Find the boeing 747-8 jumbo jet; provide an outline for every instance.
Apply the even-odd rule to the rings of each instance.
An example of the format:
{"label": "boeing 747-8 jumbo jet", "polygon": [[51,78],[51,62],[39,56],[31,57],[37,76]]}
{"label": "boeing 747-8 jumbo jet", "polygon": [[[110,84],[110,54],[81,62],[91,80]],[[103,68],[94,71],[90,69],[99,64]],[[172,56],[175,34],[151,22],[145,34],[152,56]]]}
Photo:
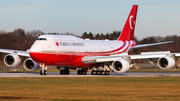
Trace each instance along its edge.
{"label": "boeing 747-8 jumbo jet", "polygon": [[[92,69],[91,73],[92,75],[101,74],[109,75],[109,70],[119,73],[128,71],[130,67],[131,61],[134,59],[159,58],[157,62],[159,68],[164,69],[172,69],[175,65],[175,57],[180,55],[179,53],[160,53],[146,54],[128,55],[127,52],[131,49],[149,46],[171,43],[172,42],[164,42],[151,44],[137,45],[135,41],[133,41],[134,32],[135,28],[138,5],[133,5],[132,9],[128,17],[124,27],[121,34],[117,40],[111,41],[88,40],[85,40],[74,36],[64,35],[43,35],[39,36],[32,46],[29,51],[22,51],[14,50],[0,49],[0,52],[9,53],[4,58],[4,64],[10,67],[14,67],[18,66],[21,62],[21,56],[30,57],[25,60],[23,64],[24,68],[28,71],[33,71],[39,69],[41,66],[40,75],[47,75],[47,65],[51,65],[60,67],[60,74],[70,74],[69,69],[75,68],[78,69],[77,74],[86,74],[88,69],[90,68]],[[98,67],[102,67],[101,71]]]}

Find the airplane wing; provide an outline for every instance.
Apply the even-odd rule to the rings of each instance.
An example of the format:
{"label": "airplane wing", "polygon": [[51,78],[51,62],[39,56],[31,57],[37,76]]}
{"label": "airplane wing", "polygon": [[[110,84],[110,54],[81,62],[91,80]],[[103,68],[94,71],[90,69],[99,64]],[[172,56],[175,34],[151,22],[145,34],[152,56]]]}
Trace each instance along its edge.
{"label": "airplane wing", "polygon": [[150,46],[158,45],[170,43],[173,43],[173,41],[166,41],[168,42],[163,42],[157,43],[147,44],[137,45],[133,47],[131,47],[131,49],[138,48],[140,48]]}
{"label": "airplane wing", "polygon": [[[142,52],[141,54],[135,55],[126,55],[110,56],[98,56],[90,57],[86,56],[88,57],[83,57],[82,60],[83,63],[93,63],[106,62],[110,62],[118,59],[124,57],[130,57],[130,59],[140,59],[155,58],[159,58],[166,55],[167,54],[174,54],[176,56],[180,56],[180,53],[170,53],[169,51],[167,52],[148,52],[148,54]],[[160,45],[162,44],[173,43],[173,41],[168,41],[166,42],[162,42],[158,43],[148,44],[138,45],[131,47],[131,49],[140,48],[150,46]]]}
{"label": "airplane wing", "polygon": [[145,59],[154,58],[158,58],[157,64],[160,69],[173,69],[171,68],[175,67],[176,63],[177,62],[175,62],[177,58],[176,57],[180,56],[180,53],[172,53],[168,52],[156,53],[151,53],[153,52],[146,54],[142,53],[144,54],[133,55],[129,55],[113,56],[103,56],[85,57],[82,58],[82,62],[88,64],[94,64],[98,63],[100,64],[104,63],[104,66],[108,66],[112,71],[119,73],[125,72],[129,70],[130,68],[130,64],[132,60],[137,59]]}
{"label": "airplane wing", "polygon": [[23,56],[30,57],[29,52],[27,51],[13,50],[5,49],[0,49],[0,52],[5,53],[11,53],[9,54],[13,53],[18,54],[16,55]]}
{"label": "airplane wing", "polygon": [[177,56],[180,56],[180,53],[176,53],[164,52],[160,53],[160,52],[155,53],[157,52],[152,53],[154,52],[149,53],[151,54],[145,54],[131,55],[126,55],[112,56],[98,56],[90,57],[86,56],[88,57],[83,57],[82,60],[83,63],[92,64],[93,63],[97,63],[110,62],[114,62],[112,61],[116,60],[120,58],[129,57],[131,59],[142,59],[155,58],[159,58],[164,56],[168,54],[169,56],[169,54]]}

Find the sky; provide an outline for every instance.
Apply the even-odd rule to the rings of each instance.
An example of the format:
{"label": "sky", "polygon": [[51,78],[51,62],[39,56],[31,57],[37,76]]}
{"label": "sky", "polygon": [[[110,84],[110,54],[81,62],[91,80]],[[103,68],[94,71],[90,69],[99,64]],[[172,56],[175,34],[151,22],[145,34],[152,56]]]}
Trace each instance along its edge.
{"label": "sky", "polygon": [[40,30],[45,33],[64,33],[68,32],[77,35],[81,35],[85,32],[89,33],[90,31],[94,34],[101,33],[105,34],[107,33],[111,33],[114,31],[121,31],[126,21],[131,9],[134,4],[138,5],[138,11],[136,23],[135,36],[140,39],[151,36],[161,36],[163,37],[169,35],[180,35],[180,0],[0,0],[0,30],[8,31],[12,31],[17,28],[21,28],[27,31],[36,30]]}

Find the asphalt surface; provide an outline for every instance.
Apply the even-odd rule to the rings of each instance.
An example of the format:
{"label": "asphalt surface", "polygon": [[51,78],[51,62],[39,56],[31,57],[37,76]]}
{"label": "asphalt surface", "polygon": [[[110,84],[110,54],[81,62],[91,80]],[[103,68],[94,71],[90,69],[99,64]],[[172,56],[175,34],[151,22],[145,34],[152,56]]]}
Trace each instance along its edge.
{"label": "asphalt surface", "polygon": [[115,73],[111,72],[110,75],[91,75],[90,71],[89,73],[88,71],[87,75],[77,75],[77,73],[75,72],[71,72],[70,75],[60,75],[60,73],[58,72],[50,72],[46,75],[40,75],[40,73],[36,72],[21,73],[17,73],[13,72],[15,73],[0,73],[0,77],[167,77],[180,76],[180,72],[135,72],[119,73]]}

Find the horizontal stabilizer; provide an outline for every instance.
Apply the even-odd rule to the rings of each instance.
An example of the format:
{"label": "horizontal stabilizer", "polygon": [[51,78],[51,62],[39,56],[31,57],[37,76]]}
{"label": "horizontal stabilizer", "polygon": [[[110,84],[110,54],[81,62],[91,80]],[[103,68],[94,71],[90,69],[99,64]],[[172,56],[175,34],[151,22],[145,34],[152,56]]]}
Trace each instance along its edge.
{"label": "horizontal stabilizer", "polygon": [[165,42],[155,43],[149,44],[137,45],[133,47],[131,47],[131,49],[138,48],[140,48],[150,46],[161,45],[162,44],[173,43],[173,41],[169,41]]}

